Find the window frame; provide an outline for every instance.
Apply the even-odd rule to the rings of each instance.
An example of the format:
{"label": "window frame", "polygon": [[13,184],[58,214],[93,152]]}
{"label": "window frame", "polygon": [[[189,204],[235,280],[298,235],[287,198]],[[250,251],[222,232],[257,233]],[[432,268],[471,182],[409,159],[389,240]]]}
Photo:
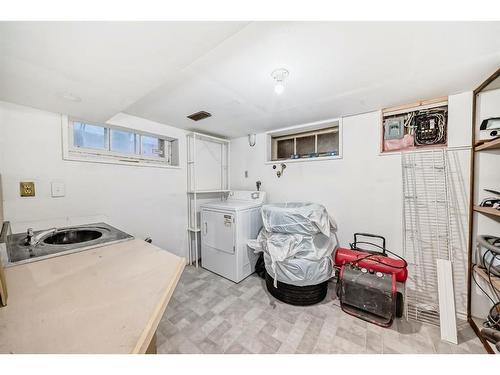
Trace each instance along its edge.
{"label": "window frame", "polygon": [[[82,120],[63,116],[62,123],[63,160],[83,161],[115,164],[141,166],[146,166],[168,168],[181,168],[176,164],[172,164],[173,160],[178,160],[178,154],[176,158],[172,153],[174,149],[173,143],[180,141],[176,138],[170,137],[125,127]],[[106,129],[106,143],[107,149],[100,149],[74,146],[74,122],[79,122],[91,125],[102,127]],[[124,153],[111,151],[112,143],[113,130],[123,131],[134,134],[136,144],[135,153]],[[141,136],[147,136],[163,140],[164,144],[164,157],[156,156],[147,156],[142,154],[142,141]],[[178,147],[175,148],[178,153]]]}
{"label": "window frame", "polygon": [[[342,118],[336,118],[289,127],[272,131],[266,133],[267,139],[267,145],[266,150],[267,152],[265,164],[288,163],[328,160],[342,159],[343,151],[342,122]],[[327,132],[337,132],[339,141],[338,150],[338,155],[323,156],[309,157],[293,159],[294,158],[280,159],[277,158],[277,142],[283,140],[290,139],[294,139],[294,153],[296,153],[296,139],[307,136],[315,135],[315,151],[317,151],[317,134],[329,133]]]}

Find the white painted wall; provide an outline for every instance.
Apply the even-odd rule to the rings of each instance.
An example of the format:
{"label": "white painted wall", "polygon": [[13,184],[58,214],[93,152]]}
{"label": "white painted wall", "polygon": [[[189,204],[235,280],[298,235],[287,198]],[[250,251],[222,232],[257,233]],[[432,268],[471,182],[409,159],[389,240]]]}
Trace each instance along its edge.
{"label": "white painted wall", "polygon": [[[256,180],[262,181],[262,190],[268,193],[268,202],[301,201],[313,201],[323,204],[338,222],[340,244],[346,246],[352,241],[354,232],[368,232],[380,234],[386,237],[388,249],[402,255],[402,177],[399,153],[379,155],[381,113],[377,111],[343,118],[343,159],[320,161],[309,161],[289,163],[282,177],[278,179],[271,164],[265,164],[266,135],[262,133],[257,135],[257,144],[253,147],[249,147],[247,137],[233,139],[231,143],[231,189],[254,189]],[[472,94],[469,92],[449,97],[449,146],[455,148],[449,153],[452,178],[452,205],[457,214],[457,220],[453,223],[457,236],[454,245],[456,261],[454,266],[456,287],[457,311],[466,312],[466,262],[468,217],[470,137]],[[248,178],[244,177],[248,170]]]}
{"label": "white painted wall", "polygon": [[[61,141],[61,115],[12,104],[0,102],[0,172],[2,176],[5,220],[13,222],[15,231],[24,230],[27,224],[39,223],[40,227],[69,224],[80,221],[90,221],[104,217],[111,224],[139,238],[152,237],[155,244],[174,253],[184,256],[187,244],[187,227],[185,151],[186,131],[124,114],[117,115],[109,121],[114,124],[177,138],[180,143],[180,168],[174,169],[117,165],[63,160]],[[36,197],[22,199],[19,195],[19,184],[21,180],[36,181]],[[66,183],[66,196],[61,198],[51,198],[50,185],[54,180]]]}
{"label": "white painted wall", "polygon": [[202,139],[196,139],[196,155],[195,159],[196,169],[196,177],[193,176],[192,185],[189,189],[204,190],[222,190],[222,171],[221,167],[222,159],[222,152],[223,148],[222,144],[209,141]]}
{"label": "white painted wall", "polygon": [[496,89],[483,92],[477,95],[477,100],[476,104],[477,108],[476,115],[476,124],[475,135],[477,141],[481,139],[479,126],[483,120],[494,117],[500,117],[500,89]]}

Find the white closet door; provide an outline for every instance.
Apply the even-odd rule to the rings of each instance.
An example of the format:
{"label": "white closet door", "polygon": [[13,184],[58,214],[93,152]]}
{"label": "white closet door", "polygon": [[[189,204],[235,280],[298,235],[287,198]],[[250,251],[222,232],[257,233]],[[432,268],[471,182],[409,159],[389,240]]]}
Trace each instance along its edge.
{"label": "white closet door", "polygon": [[201,231],[202,233],[202,240],[204,244],[210,247],[224,252],[233,254],[235,251],[235,225],[234,214],[214,211],[209,211],[203,210],[201,215],[202,221]]}

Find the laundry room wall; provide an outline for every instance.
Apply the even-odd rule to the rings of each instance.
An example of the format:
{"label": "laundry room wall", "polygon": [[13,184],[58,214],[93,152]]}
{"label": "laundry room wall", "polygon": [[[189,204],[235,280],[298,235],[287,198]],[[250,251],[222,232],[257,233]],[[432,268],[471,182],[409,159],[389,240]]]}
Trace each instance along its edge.
{"label": "laundry room wall", "polygon": [[[145,167],[62,160],[61,115],[0,101],[0,173],[2,177],[5,220],[11,221],[15,231],[25,230],[28,225],[40,229],[80,222],[90,222],[103,220],[139,238],[152,237],[154,244],[182,256],[186,255],[187,239],[187,227],[185,149],[186,132],[180,129],[124,114],[116,115],[110,122],[117,125],[172,137],[179,138],[180,168],[165,168]],[[19,197],[19,181],[34,181],[36,185],[36,196],[27,198]],[[67,190],[64,198],[51,198],[51,181],[63,181]]]}
{"label": "laundry room wall", "polygon": [[[338,225],[338,236],[341,245],[346,246],[352,241],[354,232],[366,232],[379,234],[386,237],[389,250],[402,255],[403,249],[402,169],[400,152],[381,155],[379,151],[381,119],[380,111],[367,113],[343,118],[343,154],[341,159],[318,161],[288,162],[282,177],[278,178],[271,164],[266,164],[266,133],[257,134],[257,139],[255,147],[249,146],[247,137],[233,139],[231,143],[231,189],[255,189],[256,180],[262,181],[262,190],[267,192],[268,202],[311,201],[323,204],[336,220]],[[455,277],[457,304],[457,311],[464,313],[466,308],[466,275],[470,148],[471,140],[472,92],[449,96],[449,132],[448,137],[449,151],[448,155],[452,182],[452,209],[456,216],[454,223]],[[244,177],[247,170],[249,177]]]}

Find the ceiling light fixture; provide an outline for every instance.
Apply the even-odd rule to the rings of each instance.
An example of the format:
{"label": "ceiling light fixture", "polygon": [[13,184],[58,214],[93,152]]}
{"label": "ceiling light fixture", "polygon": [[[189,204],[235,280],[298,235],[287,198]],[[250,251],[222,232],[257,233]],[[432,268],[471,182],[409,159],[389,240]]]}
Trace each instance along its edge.
{"label": "ceiling light fixture", "polygon": [[271,74],[271,76],[275,81],[275,85],[274,90],[277,95],[281,95],[284,91],[285,88],[284,83],[285,79],[289,76],[289,71],[283,68],[282,68],[274,70]]}
{"label": "ceiling light fixture", "polygon": [[249,146],[254,147],[256,143],[256,134],[248,134],[248,140]]}

